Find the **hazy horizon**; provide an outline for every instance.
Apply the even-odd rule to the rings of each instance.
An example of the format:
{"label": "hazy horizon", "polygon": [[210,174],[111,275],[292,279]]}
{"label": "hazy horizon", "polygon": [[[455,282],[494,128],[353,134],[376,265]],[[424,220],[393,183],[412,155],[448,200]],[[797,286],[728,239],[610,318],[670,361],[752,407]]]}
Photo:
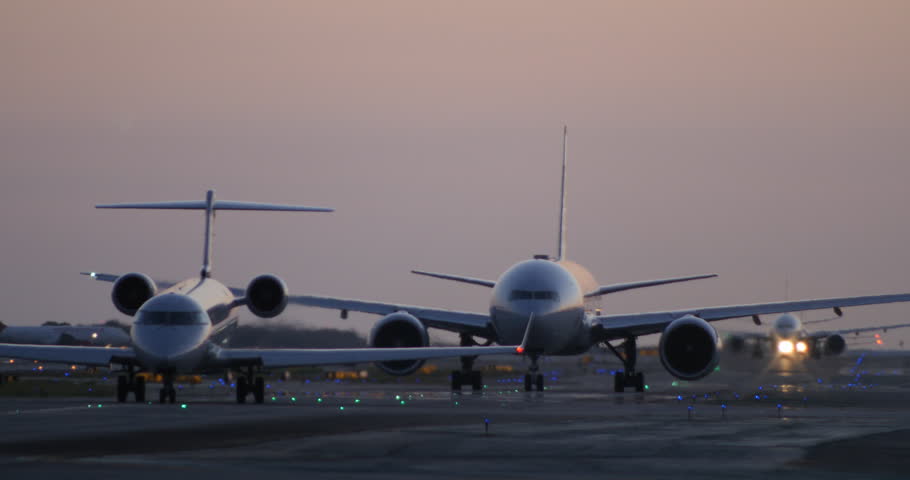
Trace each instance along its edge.
{"label": "hazy horizon", "polygon": [[[212,187],[219,198],[335,207],[332,214],[266,214],[223,212],[216,221],[214,277],[239,288],[259,273],[276,273],[297,293],[369,299],[486,312],[489,290],[409,275],[416,268],[494,279],[514,262],[556,249],[561,125],[569,125],[568,255],[605,283],[715,272],[721,278],[607,296],[603,305],[609,313],[910,291],[908,192],[910,140],[910,63],[904,51],[910,42],[910,4],[899,1],[696,2],[649,4],[610,2],[141,2],[87,1],[78,3],[7,1],[0,4],[0,159],[0,220],[3,226],[0,320],[11,325],[36,325],[50,320],[81,323],[116,317],[107,285],[79,277],[79,271],[140,272],[173,281],[197,274],[202,254],[202,216],[197,212],[119,212],[94,210],[94,203],[200,199]],[[910,322],[910,304],[846,309],[846,316],[819,329]],[[318,326],[369,328],[376,317],[358,314],[342,322],[334,311],[292,308],[288,316]],[[744,318],[715,324],[721,329],[755,329]],[[910,338],[909,329],[886,334],[886,347]]]}

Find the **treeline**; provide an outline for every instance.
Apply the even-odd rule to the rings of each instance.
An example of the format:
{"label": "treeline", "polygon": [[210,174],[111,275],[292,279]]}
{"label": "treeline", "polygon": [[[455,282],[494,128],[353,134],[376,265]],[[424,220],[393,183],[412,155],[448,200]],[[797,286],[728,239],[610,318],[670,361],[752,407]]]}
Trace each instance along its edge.
{"label": "treeline", "polygon": [[366,339],[354,331],[346,330],[300,328],[278,324],[261,326],[240,325],[230,334],[229,345],[234,348],[357,348],[367,346]]}

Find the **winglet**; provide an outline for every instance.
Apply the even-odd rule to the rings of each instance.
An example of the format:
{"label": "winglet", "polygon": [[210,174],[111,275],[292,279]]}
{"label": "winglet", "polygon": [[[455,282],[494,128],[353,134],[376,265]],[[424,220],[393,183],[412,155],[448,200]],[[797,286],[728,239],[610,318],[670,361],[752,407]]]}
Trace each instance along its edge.
{"label": "winglet", "polygon": [[516,354],[524,354],[527,348],[527,345],[529,341],[533,325],[534,317],[534,313],[531,313],[529,317],[528,324],[521,343],[516,349]]}
{"label": "winglet", "polygon": [[87,276],[95,280],[99,281],[112,282],[116,281],[119,277],[119,275],[110,274],[106,273],[92,272],[80,272],[81,275]]}
{"label": "winglet", "polygon": [[566,174],[567,152],[567,126],[564,124],[562,171],[559,222],[558,246],[557,257],[557,261],[565,260],[566,244],[566,227],[565,223],[566,207]]}

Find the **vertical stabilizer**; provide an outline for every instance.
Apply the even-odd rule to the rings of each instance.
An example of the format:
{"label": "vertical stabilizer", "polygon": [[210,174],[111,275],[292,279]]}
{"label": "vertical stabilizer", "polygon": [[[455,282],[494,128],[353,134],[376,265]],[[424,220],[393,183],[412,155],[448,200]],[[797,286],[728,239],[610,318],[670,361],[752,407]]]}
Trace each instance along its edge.
{"label": "vertical stabilizer", "polygon": [[566,241],[566,226],[565,222],[566,208],[566,173],[567,151],[567,126],[564,126],[563,139],[563,149],[561,187],[559,222],[559,229],[558,244],[557,261],[565,259]]}
{"label": "vertical stabilizer", "polygon": [[205,207],[205,216],[206,214],[205,224],[204,255],[201,273],[201,278],[210,278],[212,266],[212,247],[214,234],[213,230],[213,226],[215,214],[214,203],[214,190],[208,190],[206,194]]}

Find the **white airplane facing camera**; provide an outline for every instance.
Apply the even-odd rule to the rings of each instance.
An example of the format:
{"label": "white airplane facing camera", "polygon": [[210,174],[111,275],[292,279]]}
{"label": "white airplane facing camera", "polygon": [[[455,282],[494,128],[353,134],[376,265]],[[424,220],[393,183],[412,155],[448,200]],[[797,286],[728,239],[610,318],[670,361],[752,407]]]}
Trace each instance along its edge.
{"label": "white airplane facing camera", "polygon": [[[761,358],[767,351],[780,356],[799,359],[812,358],[818,359],[824,356],[837,356],[845,352],[848,346],[845,336],[878,331],[886,332],[890,329],[894,329],[910,327],[910,323],[831,330],[822,330],[811,332],[805,328],[805,324],[814,323],[819,321],[802,322],[798,316],[792,313],[785,313],[777,318],[767,333],[740,332],[728,333],[725,344],[730,351],[736,354],[750,352],[754,358]],[[756,325],[760,323],[756,316]],[[839,308],[836,312],[840,316]]]}
{"label": "white airplane facing camera", "polygon": [[[702,275],[600,286],[589,271],[566,257],[565,225],[566,175],[566,128],[563,134],[562,182],[557,256],[553,258],[546,255],[538,255],[510,267],[495,281],[463,276],[416,271],[412,273],[490,288],[492,293],[488,312],[472,313],[406,305],[320,296],[293,296],[290,303],[340,310],[344,319],[349,311],[383,315],[371,330],[370,344],[375,347],[406,346],[419,348],[428,346],[428,327],[459,333],[462,346],[497,343],[501,345],[522,344],[522,352],[531,362],[525,378],[525,390],[543,390],[543,375],[538,372],[538,359],[545,355],[578,355],[599,344],[604,344],[624,363],[624,371],[615,375],[614,388],[619,393],[629,386],[643,392],[645,385],[643,373],[636,371],[636,338],[642,335],[660,334],[659,351],[663,367],[677,378],[691,380],[702,378],[713,370],[718,360],[718,335],[709,322],[756,315],[910,301],[910,294],[835,298],[746,305],[699,308],[632,314],[601,315],[596,300],[604,296],[627,290],[707,278],[716,275]],[[480,372],[473,369],[474,357],[462,357],[462,369],[452,373],[452,390],[460,390],[463,384],[470,384],[474,390],[482,388]],[[391,374],[406,375],[415,371],[422,363],[418,360],[380,363],[379,367]],[[621,341],[624,354],[612,342]]]}
{"label": "white airplane facing camera", "polygon": [[109,366],[115,364],[125,367],[125,374],[118,377],[117,400],[123,403],[132,391],[137,402],[145,402],[145,386],[143,377],[135,375],[139,370],[162,374],[163,382],[159,397],[161,403],[176,402],[175,378],[178,373],[235,370],[247,373],[237,380],[236,396],[238,403],[243,403],[251,392],[258,404],[264,400],[264,382],[262,376],[254,377],[255,370],[301,366],[386,361],[407,361],[467,355],[515,353],[516,347],[437,348],[349,349],[233,349],[219,347],[218,340],[237,320],[237,310],[244,306],[259,317],[274,317],[283,311],[288,301],[288,290],[284,282],[276,276],[267,274],[255,277],[244,291],[233,290],[211,278],[213,226],[216,210],[328,212],[332,209],[244,202],[216,201],[211,190],[203,201],[97,205],[97,208],[205,210],[205,236],[203,266],[200,275],[174,284],[160,284],[164,289],[158,292],[159,284],[140,272],[121,275],[83,272],[96,280],[113,282],[111,298],[116,308],[123,314],[137,317],[131,329],[132,346],[123,348],[0,344],[0,357],[92,366]]}

